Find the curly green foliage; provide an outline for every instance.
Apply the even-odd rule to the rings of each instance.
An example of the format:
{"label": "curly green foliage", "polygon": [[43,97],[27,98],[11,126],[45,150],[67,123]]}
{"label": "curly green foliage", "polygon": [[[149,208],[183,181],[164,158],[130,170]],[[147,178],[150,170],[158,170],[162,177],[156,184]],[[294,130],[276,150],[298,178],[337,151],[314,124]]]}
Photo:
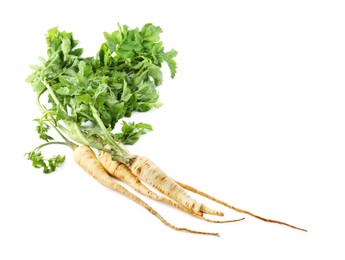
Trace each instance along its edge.
{"label": "curly green foliage", "polygon": [[57,167],[59,167],[65,160],[65,156],[57,155],[54,156],[48,159],[44,159],[43,155],[42,155],[41,151],[32,151],[26,154],[27,159],[32,161],[32,166],[36,168],[43,168],[43,172],[47,174],[55,171]]}
{"label": "curly green foliage", "polygon": [[147,131],[152,131],[152,126],[148,124],[130,122],[132,123],[123,122],[122,124],[121,133],[116,133],[114,136],[115,140],[124,144],[126,144],[131,145],[135,143],[139,140],[140,136],[147,133]]}
{"label": "curly green foliage", "polygon": [[[131,116],[133,112],[145,112],[162,105],[158,101],[159,95],[156,88],[163,83],[162,66],[165,62],[170,69],[170,77],[174,77],[176,73],[176,63],[174,59],[178,53],[174,50],[165,52],[160,36],[162,29],[149,23],[140,28],[131,29],[127,26],[118,26],[118,30],[111,33],[104,32],[105,40],[95,57],[82,57],[83,49],[78,47],[78,42],[70,32],[61,31],[56,27],[49,30],[46,36],[47,48],[47,59],[40,58],[43,64],[30,66],[34,71],[27,79],[37,95],[37,104],[42,113],[42,118],[35,120],[39,123],[36,129],[41,139],[51,144],[52,137],[47,134],[51,126],[57,131],[67,144],[72,145],[68,138],[85,145],[98,149],[104,149],[105,144],[110,144],[112,156],[123,162],[128,154],[117,145],[116,140],[131,144],[135,143],[141,135],[152,129],[148,124],[123,123],[122,133],[116,134],[111,133],[120,119]],[[61,158],[45,161],[40,153],[29,153],[29,158],[34,162],[34,166],[40,167],[48,171],[56,169],[48,163],[63,163]],[[42,97],[46,97],[46,102],[41,101]]]}
{"label": "curly green foliage", "polygon": [[[96,107],[105,126],[112,130],[120,118],[131,116],[133,111],[144,112],[162,105],[157,102],[159,96],[156,87],[162,84],[163,79],[161,68],[163,62],[167,62],[171,71],[171,78],[176,74],[176,63],[173,58],[178,54],[175,50],[164,52],[164,48],[159,36],[162,31],[160,27],[149,24],[145,24],[140,31],[137,27],[131,30],[125,25],[111,33],[104,33],[106,42],[102,44],[96,57],[81,58],[83,50],[77,47],[78,41],[74,39],[72,33],[60,32],[56,27],[49,30],[46,39],[48,46],[48,60],[41,66],[32,66],[36,71],[26,80],[32,84],[34,90],[39,93],[47,89],[42,80],[43,78],[49,84],[57,100],[53,99],[50,92],[49,101],[58,114],[58,119],[69,120],[80,123],[89,121],[96,123],[92,117],[91,104]],[[58,101],[62,107],[56,107]]]}

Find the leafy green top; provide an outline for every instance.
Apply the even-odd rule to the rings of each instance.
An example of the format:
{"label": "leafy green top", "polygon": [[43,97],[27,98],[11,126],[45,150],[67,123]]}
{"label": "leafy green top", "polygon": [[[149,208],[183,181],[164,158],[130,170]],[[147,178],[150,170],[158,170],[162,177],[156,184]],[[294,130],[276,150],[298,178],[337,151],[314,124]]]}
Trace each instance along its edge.
{"label": "leafy green top", "polygon": [[[127,160],[128,155],[117,145],[116,141],[132,144],[136,142],[141,134],[152,129],[150,125],[145,124],[123,123],[122,133],[113,135],[112,131],[119,120],[125,117],[130,117],[134,111],[144,112],[162,105],[157,102],[159,97],[156,87],[162,84],[163,80],[161,68],[164,61],[168,64],[172,79],[176,73],[176,63],[174,59],[177,54],[176,50],[164,51],[163,43],[160,39],[161,28],[149,23],[140,28],[130,29],[126,25],[118,26],[118,30],[111,33],[104,33],[105,40],[95,57],[82,57],[83,49],[77,48],[78,42],[74,38],[72,33],[61,31],[56,28],[49,29],[46,36],[48,60],[41,58],[43,65],[30,66],[35,71],[27,78],[37,95],[37,103],[42,113],[42,118],[35,120],[38,122],[37,131],[42,139],[49,143],[53,138],[47,132],[51,126],[63,137],[68,144],[72,144],[65,136],[79,143],[95,148],[105,150],[103,145],[108,144],[112,147],[111,151],[114,158],[121,161]],[[47,101],[44,105],[41,100],[42,95],[47,97]],[[30,156],[35,159],[41,156]]]}

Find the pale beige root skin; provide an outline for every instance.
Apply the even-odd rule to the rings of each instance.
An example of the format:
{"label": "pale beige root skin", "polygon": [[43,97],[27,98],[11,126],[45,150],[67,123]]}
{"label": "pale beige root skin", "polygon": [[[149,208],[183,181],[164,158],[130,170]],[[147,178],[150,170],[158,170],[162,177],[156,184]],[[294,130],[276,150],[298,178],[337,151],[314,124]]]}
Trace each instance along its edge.
{"label": "pale beige root skin", "polygon": [[191,186],[180,182],[176,180],[175,181],[175,182],[185,189],[195,193],[203,196],[209,199],[227,207],[238,212],[246,214],[259,219],[266,222],[276,223],[282,225],[288,226],[288,227],[306,232],[308,230],[301,228],[295,226],[281,221],[264,218],[255,214],[252,213],[246,210],[241,209],[233,206],[212,196],[211,196],[206,193],[195,188]]}
{"label": "pale beige root skin", "polygon": [[223,217],[224,213],[216,210],[211,209],[207,207],[193,198],[180,186],[171,178],[166,174],[156,165],[149,159],[145,157],[141,156],[135,156],[129,166],[131,172],[141,180],[145,182],[153,187],[158,190],[165,195],[179,203],[183,206],[190,209],[195,213],[203,213],[215,215]]}
{"label": "pale beige root skin", "polygon": [[173,201],[162,196],[157,195],[157,194],[146,187],[139,179],[139,178],[134,175],[127,166],[120,162],[112,160],[111,155],[103,151],[99,151],[99,160],[106,171],[112,176],[124,182],[138,192],[152,199],[166,203],[172,206],[193,216],[204,220],[209,222],[216,223],[225,223],[236,222],[244,219],[244,218],[228,220],[215,220],[209,219],[201,215],[201,213],[195,213],[189,209],[184,207],[181,205]]}
{"label": "pale beige root skin", "polygon": [[171,224],[167,221],[156,211],[150,206],[138,197],[132,193],[116,182],[114,180],[105,170],[99,161],[92,149],[86,146],[78,146],[74,151],[73,155],[75,162],[95,179],[100,183],[109,188],[124,195],[145,208],[152,214],[156,217],[163,223],[169,227],[176,230],[181,231],[198,234],[208,235],[219,236],[219,234],[210,232],[204,232],[193,230],[187,228],[177,227]]}

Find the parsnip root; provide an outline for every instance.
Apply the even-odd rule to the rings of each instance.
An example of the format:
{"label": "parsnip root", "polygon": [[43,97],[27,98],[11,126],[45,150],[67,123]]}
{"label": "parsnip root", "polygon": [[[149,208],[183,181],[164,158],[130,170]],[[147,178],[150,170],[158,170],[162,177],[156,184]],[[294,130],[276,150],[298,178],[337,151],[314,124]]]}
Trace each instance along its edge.
{"label": "parsnip root", "polygon": [[154,192],[149,189],[142,183],[138,177],[133,174],[127,166],[120,162],[112,160],[111,155],[103,151],[100,151],[99,160],[106,171],[112,176],[124,182],[141,194],[146,196],[150,198],[170,205],[193,216],[204,220],[209,222],[218,223],[225,223],[236,222],[244,219],[245,218],[226,220],[215,220],[209,219],[203,216],[201,212],[196,213],[185,207],[175,202],[170,199],[158,195]]}
{"label": "parsnip root", "polygon": [[218,236],[220,235],[218,233],[198,231],[186,228],[181,227],[177,227],[167,221],[155,210],[145,202],[135,195],[116,182],[110,177],[101,164],[98,160],[95,154],[92,149],[86,146],[78,146],[74,151],[74,158],[75,162],[95,179],[100,183],[109,188],[124,195],[145,208],[146,209],[163,223],[169,227],[176,230],[181,231],[198,234]]}
{"label": "parsnip root", "polygon": [[224,216],[224,213],[207,207],[190,196],[186,191],[149,159],[145,157],[139,156],[134,156],[128,166],[132,173],[136,176],[141,180],[147,183],[165,195],[169,197],[179,203],[183,206],[191,210],[197,214],[203,213],[215,215],[220,216]]}

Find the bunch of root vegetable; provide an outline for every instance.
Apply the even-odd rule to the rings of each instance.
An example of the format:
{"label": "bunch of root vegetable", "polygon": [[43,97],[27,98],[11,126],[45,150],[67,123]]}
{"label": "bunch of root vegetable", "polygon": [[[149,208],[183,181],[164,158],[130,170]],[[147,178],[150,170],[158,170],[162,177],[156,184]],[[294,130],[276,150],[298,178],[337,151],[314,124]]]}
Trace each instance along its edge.
{"label": "bunch of root vegetable", "polygon": [[[35,120],[37,124],[36,131],[44,142],[26,155],[34,167],[43,169],[43,173],[51,173],[64,162],[65,156],[57,155],[47,159],[42,154],[41,149],[48,145],[63,144],[73,148],[75,162],[99,182],[107,187],[124,195],[146,208],[166,225],[174,229],[193,233],[219,236],[218,233],[204,232],[174,226],[166,220],[156,211],[140,198],[118,183],[117,180],[121,180],[138,192],[148,197],[168,204],[193,216],[214,223],[236,222],[245,219],[225,220],[213,220],[205,217],[204,214],[223,216],[223,212],[209,208],[192,197],[189,192],[196,193],[236,211],[247,214],[265,221],[284,225],[301,230],[305,230],[280,221],[267,219],[230,205],[190,186],[172,179],[149,159],[141,156],[130,154],[123,144],[134,144],[143,134],[153,129],[149,124],[122,122],[121,132],[114,133],[115,126],[122,118],[129,117],[135,112],[145,112],[159,107],[157,87],[162,84],[162,64],[167,63],[172,79],[176,72],[176,63],[174,59],[177,53],[174,49],[165,53],[163,44],[160,38],[161,28],[152,24],[146,24],[141,28],[131,29],[124,25],[111,33],[104,33],[105,40],[95,57],[82,57],[83,49],[77,48],[78,42],[71,33],[60,31],[56,28],[49,29],[46,38],[48,59],[41,58],[42,64],[30,66],[34,71],[27,79],[37,95],[36,103],[43,116]],[[48,133],[53,129],[62,140],[57,141]],[[160,196],[146,186],[150,186],[159,191]],[[94,151],[98,151],[98,158]]]}

